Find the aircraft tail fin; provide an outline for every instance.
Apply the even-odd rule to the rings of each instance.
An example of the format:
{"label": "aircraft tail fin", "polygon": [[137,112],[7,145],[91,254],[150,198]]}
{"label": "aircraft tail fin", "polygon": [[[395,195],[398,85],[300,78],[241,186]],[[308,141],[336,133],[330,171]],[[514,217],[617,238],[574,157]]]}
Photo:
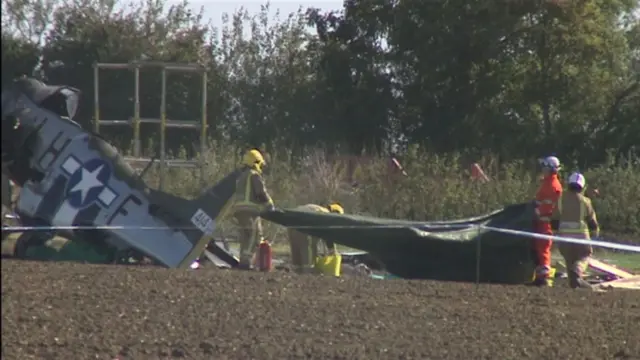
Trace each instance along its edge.
{"label": "aircraft tail fin", "polygon": [[[192,200],[185,199],[165,192],[153,189],[149,189],[151,202],[158,207],[162,208],[181,219],[190,219],[198,213],[202,214],[214,221],[223,217],[226,213],[235,190],[236,182],[241,171],[234,171],[210,188],[205,191],[198,197]],[[204,232],[206,228],[198,226],[198,224],[192,224]]]}
{"label": "aircraft tail fin", "polygon": [[[204,193],[194,200],[188,200],[157,190],[149,189],[151,202],[158,210],[162,209],[164,213],[169,213],[173,216],[164,216],[171,226],[191,228],[184,231],[194,246],[189,256],[185,258],[179,267],[187,267],[202,253],[209,243],[217,222],[225,216],[229,207],[233,195],[235,191],[236,183],[241,171],[236,170],[208,189]],[[237,260],[231,254],[223,255],[223,260],[233,266],[237,266]],[[214,249],[214,253],[227,253],[224,249]],[[153,215],[162,217],[161,212]],[[175,222],[170,219],[175,218]]]}
{"label": "aircraft tail fin", "polygon": [[193,201],[193,203],[198,209],[202,209],[207,215],[213,219],[221,219],[225,217],[228,212],[231,202],[230,200],[235,192],[237,181],[242,172],[241,170],[235,170],[206,191]]}

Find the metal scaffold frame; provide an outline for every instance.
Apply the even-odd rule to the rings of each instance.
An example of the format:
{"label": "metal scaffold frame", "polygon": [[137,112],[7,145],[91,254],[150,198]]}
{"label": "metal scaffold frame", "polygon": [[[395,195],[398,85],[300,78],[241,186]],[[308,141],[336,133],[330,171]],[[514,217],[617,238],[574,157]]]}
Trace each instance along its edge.
{"label": "metal scaffold frame", "polygon": [[[201,184],[205,185],[205,159],[204,154],[206,146],[207,126],[207,71],[202,65],[196,64],[173,63],[163,62],[141,61],[142,62],[119,63],[94,63],[94,131],[99,134],[100,126],[114,126],[125,125],[133,127],[133,157],[125,157],[126,161],[134,163],[148,163],[151,158],[141,158],[140,123],[156,123],[160,125],[160,175],[159,188],[163,189],[165,181],[165,171],[167,167],[185,167],[189,168],[200,167]],[[126,120],[100,120],[99,85],[99,73],[101,69],[122,70],[134,70],[134,115]],[[167,71],[200,73],[202,77],[202,104],[200,121],[168,120],[166,114],[166,95]],[[197,129],[200,133],[200,155],[198,160],[166,160],[166,132],[167,128]],[[160,119],[140,117],[140,69],[144,67],[151,67],[160,68],[162,80],[161,91]]]}

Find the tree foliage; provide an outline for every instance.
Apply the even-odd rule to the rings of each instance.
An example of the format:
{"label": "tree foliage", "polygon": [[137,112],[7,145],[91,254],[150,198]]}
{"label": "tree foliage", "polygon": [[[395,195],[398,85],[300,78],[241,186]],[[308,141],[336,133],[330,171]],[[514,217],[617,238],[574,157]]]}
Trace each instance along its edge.
{"label": "tree foliage", "polygon": [[[87,127],[94,116],[93,64],[145,60],[198,63],[207,68],[208,120],[211,138],[230,140],[242,146],[263,146],[297,155],[319,146],[330,152],[369,153],[404,152],[411,143],[438,153],[464,152],[477,157],[490,151],[504,159],[533,157],[554,152],[581,165],[603,161],[606,153],[626,154],[640,143],[640,29],[637,13],[640,6],[634,0],[526,1],[439,1],[345,0],[343,11],[324,13],[316,9],[301,9],[295,14],[273,14],[268,4],[254,17],[243,10],[227,16],[222,30],[203,21],[202,13],[193,13],[187,2],[168,7],[163,0],[149,0],[131,5],[116,4],[115,0],[19,0],[3,0],[2,39],[2,82],[21,74],[37,74],[49,82],[69,84],[85,92],[78,120]],[[100,118],[125,119],[133,115],[133,75],[127,70],[103,70],[100,74]],[[170,73],[168,77],[167,115],[170,119],[195,120],[200,117],[201,85],[197,74]],[[141,117],[160,117],[160,69],[141,71]],[[198,135],[178,130],[168,141],[174,150],[183,145],[189,152]],[[131,140],[128,131],[111,129],[106,135],[126,147]],[[155,127],[143,127],[143,136],[157,143]]]}

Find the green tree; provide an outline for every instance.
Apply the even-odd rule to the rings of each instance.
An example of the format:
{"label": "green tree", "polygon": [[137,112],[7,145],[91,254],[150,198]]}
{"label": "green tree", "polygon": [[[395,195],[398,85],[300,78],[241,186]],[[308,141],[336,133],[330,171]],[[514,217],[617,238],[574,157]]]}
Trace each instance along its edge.
{"label": "green tree", "polygon": [[545,2],[527,16],[528,31],[517,54],[520,63],[525,64],[523,76],[527,79],[519,95],[513,97],[516,102],[529,105],[528,119],[541,124],[538,133],[544,135],[536,142],[546,149],[552,149],[583,162],[601,152],[600,161],[604,158],[604,149],[594,147],[599,131],[605,123],[612,120],[607,115],[622,87],[628,87],[626,83],[629,76],[629,45],[618,20],[624,14],[631,11],[634,4],[630,1],[612,1],[605,4],[596,0],[576,2]]}
{"label": "green tree", "polygon": [[315,27],[318,36],[310,45],[310,50],[318,54],[316,66],[318,81],[316,99],[321,109],[322,118],[317,120],[312,126],[323,144],[336,150],[340,149],[355,154],[363,152],[379,152],[384,150],[391,140],[388,136],[392,133],[394,117],[394,89],[380,38],[375,28],[366,28],[355,6],[345,1],[345,12],[342,16],[332,12],[323,15],[316,9],[310,9],[308,13],[309,23]]}
{"label": "green tree", "polygon": [[[313,116],[310,112],[314,80],[313,73],[313,60],[305,49],[305,43],[309,41],[309,36],[305,31],[305,20],[301,11],[291,14],[282,21],[277,12],[271,19],[268,5],[262,7],[260,13],[251,18],[244,8],[225,21],[220,43],[214,51],[225,77],[221,80],[225,87],[221,90],[228,106],[225,110],[223,130],[227,136],[246,146],[260,146],[264,145],[273,150],[277,145],[289,150],[301,148],[305,130],[304,125],[308,117]],[[248,26],[249,37],[244,33]]]}
{"label": "green tree", "polygon": [[[487,151],[500,154],[505,158],[529,157],[556,152],[580,162],[603,160],[607,144],[621,140],[634,124],[626,118],[626,111],[634,111],[635,77],[630,58],[638,50],[632,38],[619,21],[639,7],[632,1],[561,1],[501,2],[455,0],[446,2],[414,1],[405,2],[348,0],[343,14],[309,14],[316,26],[319,40],[325,44],[322,57],[334,60],[324,73],[343,73],[332,78],[334,92],[328,97],[351,110],[367,103],[361,99],[347,103],[353,98],[346,89],[354,88],[347,73],[356,74],[363,68],[376,69],[386,77],[386,83],[366,83],[367,99],[375,99],[382,107],[366,106],[360,114],[341,119],[339,123],[374,129],[382,122],[374,120],[389,113],[390,130],[399,128],[402,137],[413,143],[420,143],[437,152],[468,151],[477,154]],[[370,94],[386,94],[389,88],[391,83],[391,95],[386,102]],[[613,123],[618,132],[613,136]],[[387,47],[375,46],[384,42]]]}
{"label": "green tree", "polygon": [[[639,108],[640,24],[632,12],[640,6],[632,0],[536,1],[433,1],[346,0],[342,12],[298,11],[285,17],[272,13],[267,3],[255,17],[242,10],[227,17],[222,29],[213,28],[185,2],[168,7],[163,0],[148,0],[128,5],[118,11],[115,0],[79,0],[60,2],[49,0],[3,1],[2,60],[3,82],[18,75],[37,73],[50,83],[63,83],[80,88],[84,94],[78,120],[87,127],[93,117],[93,63],[124,63],[144,60],[201,64],[208,70],[208,135],[243,146],[257,146],[301,156],[315,147],[352,154],[402,152],[412,143],[437,153],[464,152],[474,159],[491,152],[506,160],[555,153],[580,165],[604,160],[606,153],[628,154],[640,142],[637,115]],[[133,115],[133,78],[131,70],[102,70],[100,74],[100,119],[126,119]],[[195,74],[168,73],[166,115],[175,121],[200,119],[201,81]],[[160,117],[160,70],[141,70],[141,117]],[[167,141],[170,149],[191,151],[198,135],[191,131],[173,130]],[[105,129],[105,135],[123,148],[131,144],[130,129]],[[142,137],[157,145],[157,126],[144,126]]]}
{"label": "green tree", "polygon": [[32,75],[39,62],[40,50],[37,45],[32,42],[14,36],[3,31],[2,33],[1,48],[2,84],[4,85],[17,77],[24,75]]}
{"label": "green tree", "polygon": [[19,76],[25,75],[32,76],[38,67],[40,61],[41,49],[40,45],[45,35],[47,26],[51,25],[51,15],[55,2],[51,0],[2,0],[2,83],[4,84]]}
{"label": "green tree", "polygon": [[[166,10],[164,1],[149,1],[130,5],[127,11],[116,11],[114,1],[83,0],[59,6],[54,13],[53,28],[49,32],[43,50],[43,69],[48,81],[52,83],[64,83],[83,89],[84,95],[79,117],[84,126],[92,126],[86,120],[93,118],[93,63],[123,63],[146,60],[173,62],[198,62],[207,66],[213,65],[207,46],[209,42],[207,25],[202,23],[201,14],[192,14],[186,2],[173,6]],[[126,119],[133,116],[133,96],[134,84],[132,72],[123,70],[101,70],[99,91],[101,106],[100,119]],[[172,73],[168,75],[167,96],[167,116],[172,119],[198,119],[201,87],[199,80],[194,76],[177,76]],[[141,70],[140,81],[140,103],[141,117],[156,118],[160,117],[160,70]],[[195,135],[190,132],[171,137],[173,147],[195,140]],[[154,128],[143,128],[145,137],[157,136]],[[109,129],[106,135],[124,135],[123,129]],[[126,146],[132,140],[122,136],[118,136],[119,145]]]}

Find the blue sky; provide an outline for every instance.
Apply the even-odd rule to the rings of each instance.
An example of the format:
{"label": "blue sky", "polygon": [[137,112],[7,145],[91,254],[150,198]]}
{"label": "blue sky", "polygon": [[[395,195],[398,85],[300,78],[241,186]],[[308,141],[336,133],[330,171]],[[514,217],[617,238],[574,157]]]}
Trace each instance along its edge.
{"label": "blue sky", "polygon": [[[195,12],[199,11],[201,7],[204,7],[204,13],[205,21],[210,19],[213,26],[220,28],[222,24],[221,18],[224,13],[232,14],[242,7],[248,10],[249,14],[255,14],[259,13],[261,5],[265,5],[268,1],[256,0],[201,0],[197,1],[188,1]],[[301,7],[305,8],[314,7],[319,8],[325,11],[334,10],[341,10],[343,1],[341,0],[306,0],[300,1],[278,0],[273,0],[269,2],[270,4],[270,14],[275,16],[276,10],[280,10],[280,18],[284,19],[290,13],[295,12]],[[174,0],[168,0],[168,6],[180,3],[180,1]]]}

